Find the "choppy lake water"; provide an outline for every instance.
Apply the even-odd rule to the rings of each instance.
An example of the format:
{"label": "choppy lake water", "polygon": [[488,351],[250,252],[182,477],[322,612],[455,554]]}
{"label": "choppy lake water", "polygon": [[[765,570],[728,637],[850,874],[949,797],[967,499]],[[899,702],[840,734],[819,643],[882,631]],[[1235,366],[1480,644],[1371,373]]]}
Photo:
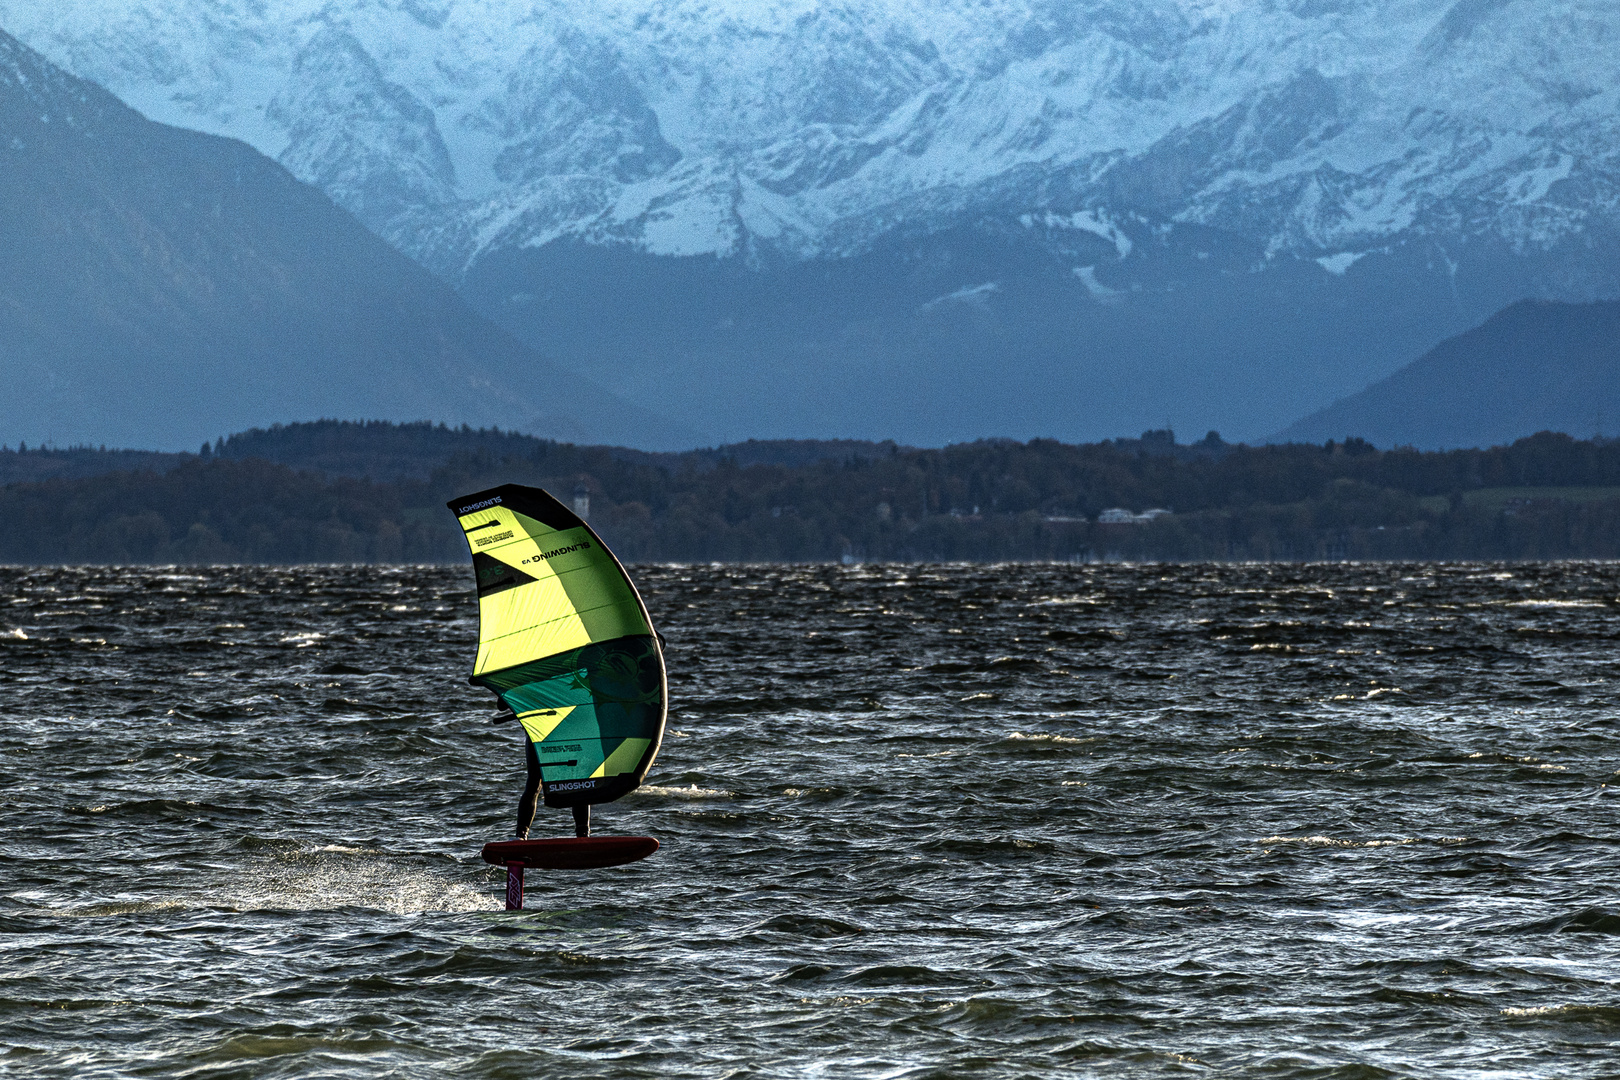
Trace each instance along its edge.
{"label": "choppy lake water", "polygon": [[[516,726],[490,726],[492,697],[465,684],[477,629],[467,570],[447,568],[0,569],[0,1074],[25,1076],[886,1077],[1612,1077],[1620,1073],[1619,566],[1561,565],[644,567],[635,572],[670,647],[672,731],[644,791],[597,811],[597,831],[653,834],[664,848],[645,863],[592,873],[529,876],[528,911],[500,911],[501,873],[477,859],[482,842],[506,837],[524,772]],[[566,814],[542,809],[534,835],[567,835]]]}

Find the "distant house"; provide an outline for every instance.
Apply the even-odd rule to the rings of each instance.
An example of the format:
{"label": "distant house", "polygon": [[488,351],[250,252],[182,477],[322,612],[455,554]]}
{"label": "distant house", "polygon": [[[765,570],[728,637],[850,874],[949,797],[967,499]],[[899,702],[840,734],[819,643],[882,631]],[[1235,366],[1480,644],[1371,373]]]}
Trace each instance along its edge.
{"label": "distant house", "polygon": [[1153,508],[1138,514],[1123,508],[1110,508],[1101,512],[1097,519],[1099,524],[1123,524],[1144,525],[1163,516],[1169,516],[1173,511],[1163,508]]}

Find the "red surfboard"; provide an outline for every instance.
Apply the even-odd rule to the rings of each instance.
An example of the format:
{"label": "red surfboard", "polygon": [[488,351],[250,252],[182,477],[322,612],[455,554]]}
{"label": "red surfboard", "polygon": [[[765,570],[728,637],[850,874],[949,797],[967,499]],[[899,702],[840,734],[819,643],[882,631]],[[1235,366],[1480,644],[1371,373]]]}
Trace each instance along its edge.
{"label": "red surfboard", "polygon": [[484,845],[481,857],[490,864],[510,866],[515,863],[527,867],[551,870],[582,870],[609,867],[637,861],[650,855],[659,849],[659,841],[650,837],[624,836],[587,836],[494,842]]}

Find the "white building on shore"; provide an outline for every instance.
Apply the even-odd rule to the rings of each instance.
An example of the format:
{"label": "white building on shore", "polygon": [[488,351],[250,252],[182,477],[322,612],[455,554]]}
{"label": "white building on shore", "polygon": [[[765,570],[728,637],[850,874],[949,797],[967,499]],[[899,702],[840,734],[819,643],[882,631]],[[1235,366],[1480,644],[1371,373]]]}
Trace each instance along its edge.
{"label": "white building on shore", "polygon": [[1153,508],[1139,514],[1124,508],[1110,508],[1101,512],[1097,520],[1099,524],[1121,524],[1144,525],[1160,517],[1169,516],[1173,511],[1163,508]]}

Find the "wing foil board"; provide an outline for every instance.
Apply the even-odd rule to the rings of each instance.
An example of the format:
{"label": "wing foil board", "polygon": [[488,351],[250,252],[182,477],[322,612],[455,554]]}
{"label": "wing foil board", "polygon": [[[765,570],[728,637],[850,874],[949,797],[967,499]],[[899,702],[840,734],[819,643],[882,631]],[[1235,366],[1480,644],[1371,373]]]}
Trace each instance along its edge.
{"label": "wing foil board", "polygon": [[550,870],[587,870],[621,865],[641,860],[659,850],[659,841],[650,837],[622,836],[590,836],[581,837],[502,841],[486,844],[482,850],[482,859],[492,865],[519,866]]}

